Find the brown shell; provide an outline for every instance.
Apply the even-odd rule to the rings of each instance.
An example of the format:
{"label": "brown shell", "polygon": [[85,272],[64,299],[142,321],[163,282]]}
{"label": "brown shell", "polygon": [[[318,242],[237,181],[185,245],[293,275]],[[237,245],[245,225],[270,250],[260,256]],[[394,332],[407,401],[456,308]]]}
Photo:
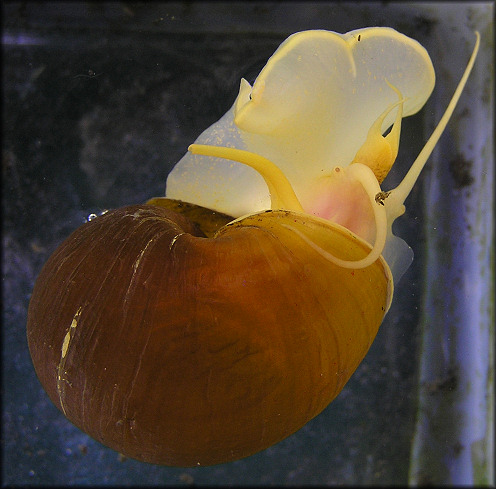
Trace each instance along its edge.
{"label": "brown shell", "polygon": [[140,204],[111,211],[81,226],[55,251],[42,270],[34,288],[28,315],[28,342],[36,372],[51,399],[74,424],[100,442],[128,456],[146,462],[179,466],[208,465],[236,460],[264,449],[292,434],[320,412],[336,397],[368,351],[388,306],[389,270],[382,259],[362,270],[341,269],[321,256],[282,223],[290,223],[317,238],[327,237],[318,245],[344,259],[358,259],[368,254],[368,246],[342,228],[313,223],[312,218],[284,211],[268,211],[222,227],[213,238],[205,238],[185,217],[164,208]]}

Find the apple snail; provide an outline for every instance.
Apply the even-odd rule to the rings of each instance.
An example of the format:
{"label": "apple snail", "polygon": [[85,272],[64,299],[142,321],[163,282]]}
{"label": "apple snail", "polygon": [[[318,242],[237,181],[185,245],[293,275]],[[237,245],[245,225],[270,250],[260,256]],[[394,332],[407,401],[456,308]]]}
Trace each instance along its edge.
{"label": "apple snail", "polygon": [[165,197],[110,211],[80,226],[56,249],[37,277],[29,307],[27,337],[35,370],[49,397],[71,422],[100,442],[132,458],[151,463],[180,466],[211,465],[243,458],[266,448],[291,435],[319,413],[337,396],[366,354],[391,303],[394,285],[413,259],[409,245],[392,233],[392,222],[405,212],[404,202],[452,114],[476,58],[480,35],[459,85],[439,125],[397,188],[385,192],[380,185],[397,157],[402,117],[418,112],[434,88],[434,68],[422,45],[388,27],[359,29],[343,35],[325,31],[305,31],[291,35],[272,56],[252,86],[242,79],[239,95],[228,113],[199,137],[169,175]]}

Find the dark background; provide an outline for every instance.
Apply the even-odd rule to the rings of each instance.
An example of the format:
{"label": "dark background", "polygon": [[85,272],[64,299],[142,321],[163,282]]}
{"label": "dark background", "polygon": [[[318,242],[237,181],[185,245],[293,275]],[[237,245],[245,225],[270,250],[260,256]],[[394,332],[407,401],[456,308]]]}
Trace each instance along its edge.
{"label": "dark background", "polygon": [[[422,181],[418,184],[407,202],[407,216],[398,221],[396,231],[413,247],[416,259],[397,287],[394,302],[367,357],[337,399],[325,411],[288,439],[247,459],[219,466],[183,469],[155,466],[124,458],[96,442],[74,427],[50,402],[34,374],[25,337],[27,309],[33,284],[44,262],[62,240],[90,214],[164,195],[166,175],[199,134],[229,109],[238,92],[241,76],[252,82],[271,54],[288,35],[299,30],[318,28],[342,32],[373,25],[391,26],[420,41],[429,50],[432,31],[437,22],[435,7],[430,14],[412,4],[304,2],[276,3],[267,2],[89,3],[41,3],[17,2],[3,4],[3,191],[2,195],[3,215],[3,483],[56,485],[75,484],[213,484],[217,485],[384,484],[406,484],[416,412],[419,341],[419,311],[422,293],[424,247]],[[398,182],[425,142],[432,126],[429,102],[423,112],[404,121],[398,166],[385,183],[386,190]]]}

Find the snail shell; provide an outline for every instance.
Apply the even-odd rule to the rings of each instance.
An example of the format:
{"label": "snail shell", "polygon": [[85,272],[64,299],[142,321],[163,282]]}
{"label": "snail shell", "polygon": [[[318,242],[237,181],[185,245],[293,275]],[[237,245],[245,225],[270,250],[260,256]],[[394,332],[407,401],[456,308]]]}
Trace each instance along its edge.
{"label": "snail shell", "polygon": [[368,255],[370,246],[344,228],[289,211],[267,211],[224,225],[209,239],[187,217],[156,205],[137,205],[111,211],[79,227],[50,257],[36,282],[29,308],[28,342],[36,372],[52,401],[74,424],[100,442],[138,460],[160,464],[187,466],[226,462],[253,454],[287,437],[323,410],[338,394],[368,351],[390,302],[390,270],[382,258],[362,270],[341,269],[297,237],[287,223],[325,246],[325,250],[343,259],[356,260]]}

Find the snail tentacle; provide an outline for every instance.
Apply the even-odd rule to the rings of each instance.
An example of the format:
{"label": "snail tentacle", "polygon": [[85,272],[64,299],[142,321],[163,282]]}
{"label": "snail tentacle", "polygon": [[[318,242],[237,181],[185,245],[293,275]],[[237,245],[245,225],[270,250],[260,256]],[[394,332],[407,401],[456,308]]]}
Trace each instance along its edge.
{"label": "snail tentacle", "polygon": [[401,183],[397,187],[391,191],[386,206],[400,208],[410,193],[429,157],[437,144],[449,121],[459,100],[475,62],[479,48],[480,42],[480,35],[478,31],[475,31],[476,41],[472,54],[460,81],[448,105],[446,110],[432,134],[405,176]]}
{"label": "snail tentacle", "polygon": [[[380,184],[385,179],[396,159],[398,153],[404,102],[407,100],[395,86],[385,80],[388,85],[398,96],[399,100],[389,105],[386,109],[376,120],[369,129],[366,140],[357,152],[352,163],[361,163],[367,166],[373,171],[375,176]],[[385,136],[382,135],[382,126],[385,118],[396,106],[398,109],[395,121],[389,133]]]}
{"label": "snail tentacle", "polygon": [[291,230],[301,238],[316,251],[329,261],[343,268],[356,269],[364,268],[374,263],[381,255],[386,242],[388,226],[387,217],[385,206],[376,200],[376,195],[382,191],[374,174],[368,166],[358,163],[349,166],[346,170],[350,176],[360,182],[368,196],[373,210],[376,230],[376,235],[374,244],[367,256],[359,260],[344,260],[339,258],[324,250],[319,246],[298,230],[289,225],[282,225]]}
{"label": "snail tentacle", "polygon": [[191,144],[187,149],[193,154],[216,157],[236,161],[251,167],[259,173],[264,179],[269,189],[272,209],[284,209],[302,212],[303,209],[291,185],[281,170],[272,162],[266,158],[255,153],[243,150],[233,148],[198,144]]}
{"label": "snail tentacle", "polygon": [[[187,149],[194,154],[217,157],[233,160],[248,165],[260,173],[269,187],[272,203],[272,210],[280,208],[300,212],[304,211],[290,183],[280,169],[272,162],[266,158],[248,151],[231,148],[206,145],[193,144]],[[373,209],[376,231],[376,239],[370,252],[365,258],[358,260],[343,260],[327,252],[303,235],[297,230],[287,225],[283,225],[296,233],[325,258],[339,266],[357,269],[364,268],[375,262],[380,256],[385,246],[387,234],[387,216],[385,206],[376,201],[376,195],[382,191],[373,170],[369,166],[359,163],[355,163],[346,169],[348,176],[360,182],[367,194]]]}

